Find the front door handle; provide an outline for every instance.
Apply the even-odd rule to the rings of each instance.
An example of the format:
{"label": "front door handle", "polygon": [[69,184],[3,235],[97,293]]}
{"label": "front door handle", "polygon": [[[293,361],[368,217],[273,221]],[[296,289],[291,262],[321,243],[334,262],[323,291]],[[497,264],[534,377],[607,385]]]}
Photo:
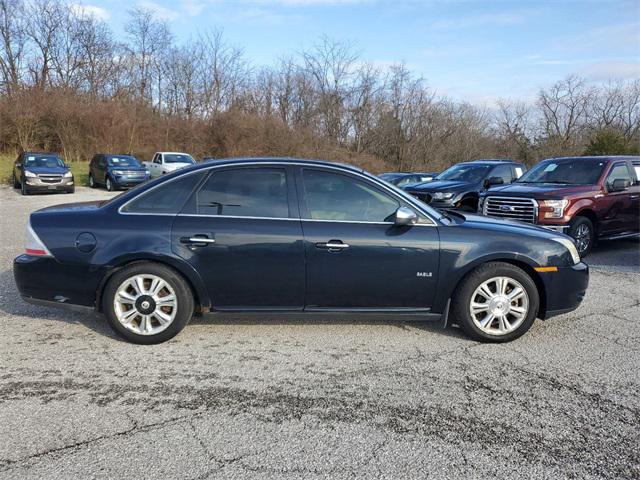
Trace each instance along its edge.
{"label": "front door handle", "polygon": [[194,247],[199,246],[206,246],[215,243],[215,239],[210,238],[206,235],[202,234],[196,234],[189,237],[181,237],[180,242]]}
{"label": "front door handle", "polygon": [[335,252],[340,251],[346,249],[350,247],[350,245],[345,243],[340,240],[331,240],[325,243],[317,243],[315,244],[317,248],[326,249]]}

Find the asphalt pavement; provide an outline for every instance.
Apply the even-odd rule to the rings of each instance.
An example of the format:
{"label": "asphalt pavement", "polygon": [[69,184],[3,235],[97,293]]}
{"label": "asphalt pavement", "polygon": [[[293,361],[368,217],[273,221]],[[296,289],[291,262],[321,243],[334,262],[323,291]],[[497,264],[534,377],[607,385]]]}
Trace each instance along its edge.
{"label": "asphalt pavement", "polygon": [[592,268],[591,285],[583,305],[575,312],[536,323],[523,338],[505,345],[487,345],[468,340],[454,326],[443,330],[435,325],[403,322],[305,321],[282,320],[276,316],[194,321],[172,341],[156,346],[131,345],[114,336],[102,317],[28,305],[20,299],[14,283],[11,262],[23,250],[24,226],[31,211],[53,204],[110,197],[107,191],[78,188],[76,194],[22,197],[5,186],[0,192],[0,478],[286,478],[454,478],[598,478],[625,479],[640,478],[640,244],[637,239],[602,243],[587,260]]}

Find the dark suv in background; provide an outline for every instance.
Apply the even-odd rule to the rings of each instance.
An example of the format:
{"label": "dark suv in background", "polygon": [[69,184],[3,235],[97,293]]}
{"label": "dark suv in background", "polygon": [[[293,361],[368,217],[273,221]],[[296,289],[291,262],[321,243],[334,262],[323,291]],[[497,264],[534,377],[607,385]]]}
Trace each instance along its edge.
{"label": "dark suv in background", "polygon": [[75,192],[74,178],[69,168],[57,154],[53,153],[29,152],[23,152],[18,157],[14,163],[12,174],[12,183],[15,188],[20,188],[23,195],[27,195],[34,192],[60,192],[71,193]]}
{"label": "dark suv in background", "polygon": [[526,169],[523,164],[510,160],[477,160],[469,162],[459,163],[442,172],[432,181],[411,186],[404,189],[410,194],[433,207],[440,209],[459,209],[471,212],[476,212],[480,193],[496,185],[509,184],[521,176]]}
{"label": "dark suv in background", "polygon": [[607,157],[569,157],[544,160],[530,170],[513,184],[495,188],[484,194],[481,199],[480,211],[485,215],[499,218],[512,219],[539,225],[550,229],[569,234],[574,240],[581,256],[587,255],[597,239],[612,239],[638,235],[640,231],[640,157],[611,156]]}
{"label": "dark suv in background", "polygon": [[93,188],[99,185],[104,185],[108,191],[135,186],[149,179],[150,175],[149,171],[144,167],[136,157],[130,155],[108,154],[95,154],[91,161],[89,168],[89,186]]}

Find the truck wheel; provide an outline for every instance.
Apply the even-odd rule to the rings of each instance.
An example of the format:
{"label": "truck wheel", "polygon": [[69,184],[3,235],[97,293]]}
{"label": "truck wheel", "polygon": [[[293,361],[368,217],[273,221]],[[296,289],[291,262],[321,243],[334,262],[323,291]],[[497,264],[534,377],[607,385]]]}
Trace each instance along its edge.
{"label": "truck wheel", "polygon": [[140,344],[154,344],[166,341],[178,334],[186,325],[192,317],[194,309],[194,298],[191,290],[185,281],[178,273],[163,265],[152,263],[136,263],[114,274],[107,284],[102,301],[102,308],[110,325],[117,334],[129,341]]}
{"label": "truck wheel", "polygon": [[458,324],[467,335],[474,339],[484,342],[506,342],[516,339],[528,331],[536,318],[539,306],[539,295],[535,282],[525,271],[511,264],[500,262],[490,262],[478,267],[465,277],[454,293],[451,310],[452,320]]}
{"label": "truck wheel", "polygon": [[568,233],[575,241],[578,252],[581,258],[586,257],[590,252],[595,242],[595,230],[592,222],[587,217],[578,216],[571,221]]}

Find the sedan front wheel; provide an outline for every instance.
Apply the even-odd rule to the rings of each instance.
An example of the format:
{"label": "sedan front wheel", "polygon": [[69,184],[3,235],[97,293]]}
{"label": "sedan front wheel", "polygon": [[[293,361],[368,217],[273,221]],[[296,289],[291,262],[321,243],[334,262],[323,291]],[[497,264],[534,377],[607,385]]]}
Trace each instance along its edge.
{"label": "sedan front wheel", "polygon": [[480,266],[466,276],[454,294],[452,306],[452,319],[472,338],[487,342],[504,342],[516,339],[528,331],[537,316],[539,305],[539,295],[535,282],[525,271],[511,264],[500,262],[492,262]]}

